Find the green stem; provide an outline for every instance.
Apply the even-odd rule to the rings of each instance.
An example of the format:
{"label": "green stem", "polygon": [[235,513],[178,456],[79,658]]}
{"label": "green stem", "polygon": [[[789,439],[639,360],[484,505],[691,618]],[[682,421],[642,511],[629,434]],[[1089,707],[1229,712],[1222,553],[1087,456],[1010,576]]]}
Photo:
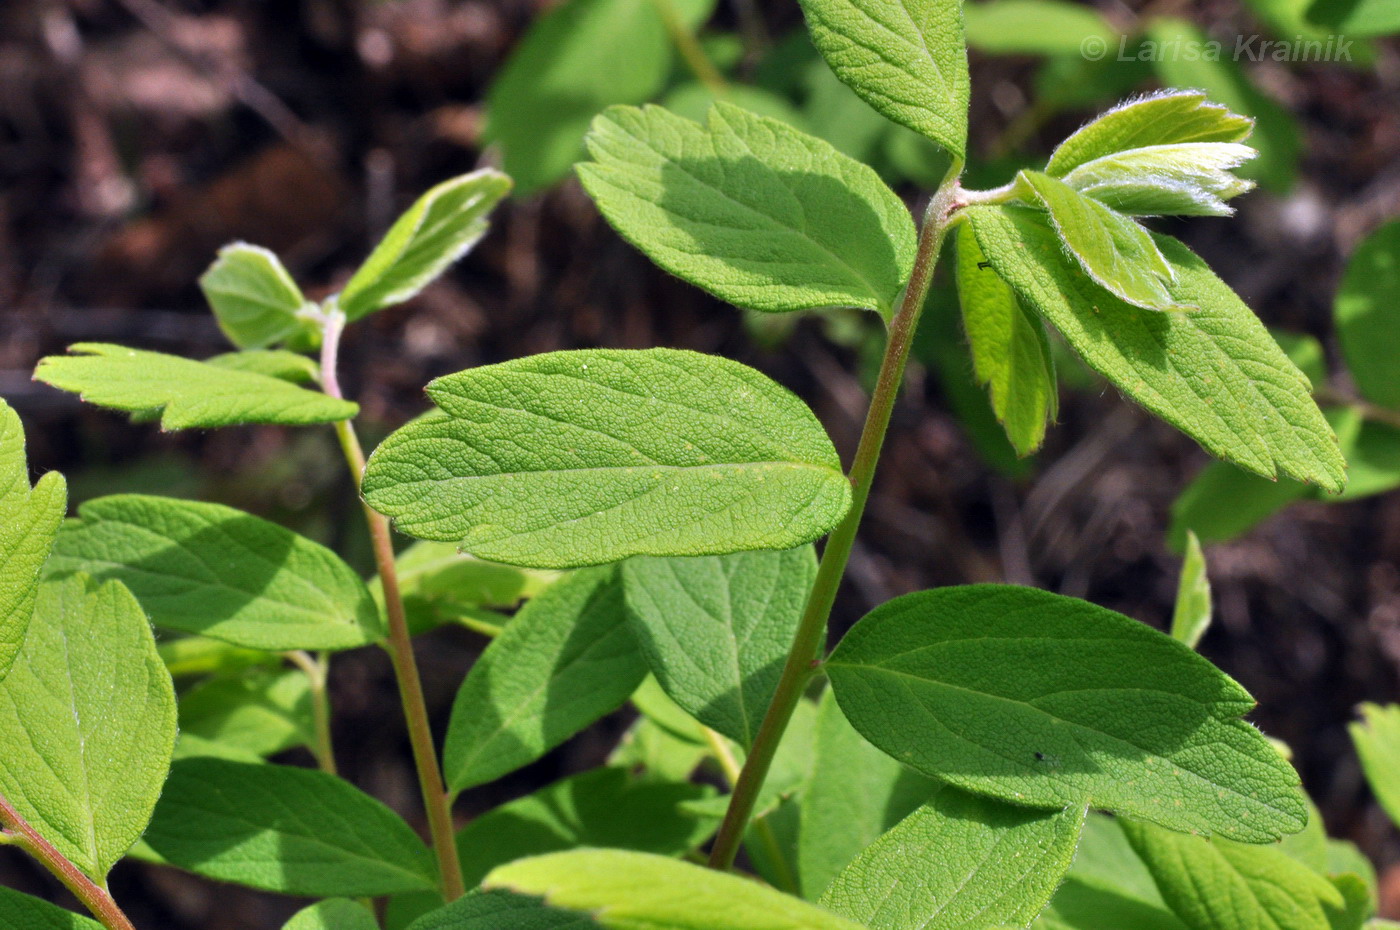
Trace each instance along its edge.
{"label": "green stem", "polygon": [[728,91],[728,84],[723,75],[706,54],[695,34],[687,25],[671,0],[653,0],[670,37],[687,66],[701,83],[717,96],[724,96]]}
{"label": "green stem", "polygon": [[4,797],[0,795],[0,825],[7,827],[7,842],[18,846],[30,854],[63,883],[103,926],[111,930],[135,930],[134,926],[113,899],[106,889],[89,878],[36,831]]}
{"label": "green stem", "polygon": [[[388,641],[385,646],[394,670],[434,849],[439,865],[442,896],[450,903],[465,893],[451,812],[451,801],[442,776],[399,585],[388,519],[361,501],[383,590],[388,626]],[[322,317],[321,384],[327,395],[343,399],[336,372],[338,348],[345,317],[336,309]],[[358,493],[365,465],[365,455],[350,420],[333,424]]]}
{"label": "green stem", "polygon": [[956,179],[960,165],[956,165],[935,195],[925,215],[912,274],[897,311],[890,322],[888,342],[850,473],[853,496],[850,510],[828,539],[800,624],[773,697],[735,787],[709,859],[710,867],[728,871],[732,866],[758,796],[789,721],[819,665],[818,652],[870,492],[882,445],[903,376],[912,340],[944,238],[960,191]]}
{"label": "green stem", "polygon": [[321,770],[333,775],[338,774],[331,733],[331,711],[328,693],[329,657],[324,651],[315,656],[299,650],[287,653],[287,658],[304,673],[308,681],[312,700],[315,735],[314,754]]}

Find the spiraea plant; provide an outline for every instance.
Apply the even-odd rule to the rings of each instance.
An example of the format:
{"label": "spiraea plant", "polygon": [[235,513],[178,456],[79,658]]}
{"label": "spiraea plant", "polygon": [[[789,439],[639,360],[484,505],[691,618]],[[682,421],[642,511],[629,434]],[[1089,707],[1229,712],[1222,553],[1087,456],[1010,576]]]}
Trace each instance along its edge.
{"label": "spiraea plant", "polygon": [[[894,598],[828,644],[827,623],[858,529],[936,263],[949,254],[976,373],[1017,450],[1037,449],[1057,407],[1049,329],[1124,394],[1238,468],[1341,490],[1346,465],[1307,381],[1242,301],[1180,241],[1148,230],[1142,216],[1229,214],[1252,123],[1191,90],[1127,101],[1067,138],[1044,165],[990,191],[963,188],[969,82],[959,4],[945,0],[803,0],[812,39],[835,73],[881,114],[944,147],[954,166],[915,216],[870,168],[786,124],[720,101],[703,125],[655,107],[610,109],[594,121],[579,178],[613,228],[663,268],[737,307],[772,313],[862,307],[883,319],[888,335],[864,430],[847,469],[811,410],[764,374],[727,359],[676,349],[560,351],[459,371],[427,385],[434,409],[394,432],[365,460],[336,371],[344,325],[410,297],[478,240],[509,179],[488,169],[437,186],[403,216],[339,295],[312,304],[270,252],[230,245],[201,281],[235,352],[202,361],[95,343],[40,362],[36,378],[168,429],[331,424],[362,496],[379,572],[366,581],[327,548],[254,516],[211,503],[123,493],[87,502],[63,525],[63,481],[49,476],[30,488],[18,420],[6,407],[0,438],[1,837],[51,868],[109,930],[132,926],[105,888],[107,871],[124,855],[267,891],[319,898],[288,928],[723,930],[1360,929],[1374,911],[1374,874],[1352,847],[1326,839],[1284,751],[1244,719],[1255,703],[1240,685],[1193,650],[1210,617],[1210,595],[1199,547],[1190,550],[1172,636],[1086,601],[1008,584],[949,587]],[[336,652],[376,644],[393,657],[431,841],[336,773],[326,682]],[[460,793],[508,775],[630,701],[641,714],[608,762],[457,826],[451,810]],[[439,624],[464,624],[493,638],[463,679],[440,751],[430,729],[410,636]],[[84,928],[90,920],[14,892],[0,891],[4,926]],[[265,761],[293,745],[310,747],[321,771]],[[419,541],[396,555],[389,526]]]}

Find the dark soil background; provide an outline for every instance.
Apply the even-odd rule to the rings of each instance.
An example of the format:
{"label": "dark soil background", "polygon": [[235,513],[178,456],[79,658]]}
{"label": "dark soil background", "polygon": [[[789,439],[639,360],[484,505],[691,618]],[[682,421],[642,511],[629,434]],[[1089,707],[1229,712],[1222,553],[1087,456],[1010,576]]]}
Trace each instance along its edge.
{"label": "dark soil background", "polygon": [[[6,0],[0,7],[0,392],[25,419],[33,468],[68,473],[76,500],[118,490],[202,495],[276,518],[366,561],[356,508],[330,430],[252,429],[164,434],[30,381],[34,362],[74,341],[110,341],[201,357],[227,350],[194,282],[221,244],[241,237],[277,250],[314,297],[340,285],[398,211],[429,185],[490,159],[478,144],[483,89],[538,8],[522,0]],[[836,622],[844,628],[881,599],[932,585],[1008,580],[1088,598],[1160,627],[1169,619],[1180,561],[1163,542],[1170,502],[1207,459],[1193,443],[1104,388],[1064,390],[1061,417],[1028,478],[1012,481],[984,465],[949,412],[936,378],[914,371],[900,405]],[[857,353],[832,342],[811,318],[775,345],[753,341],[740,314],[658,271],[614,235],[573,182],[500,210],[491,233],[467,260],[410,304],[379,314],[349,331],[341,377],[363,406],[371,440],[426,407],[421,385],[440,374],[540,351],[585,346],[676,346],[726,354],[763,369],[804,396],[849,457],[865,406]],[[1256,722],[1287,743],[1333,834],[1355,840],[1384,867],[1400,859],[1400,837],[1370,798],[1345,730],[1359,700],[1394,701],[1400,693],[1400,493],[1344,505],[1299,503],[1238,541],[1208,549],[1218,619],[1202,649],[1261,699]],[[1199,219],[1175,227],[1270,324],[1318,335],[1338,368],[1330,304],[1346,256],[1361,236],[1400,211],[1400,45],[1382,45],[1375,66],[1250,64],[1252,74],[1301,121],[1306,152],[1299,183],[1286,199],[1259,192],[1242,199],[1237,220]],[[345,775],[422,825],[388,662],[371,649],[338,658],[333,675],[337,745]],[[217,929],[278,927],[294,903],[126,863],[113,874],[114,892],[140,927]],[[1031,60],[974,56],[973,151],[987,153],[1030,96]],[[462,818],[604,758],[626,720],[608,720],[512,779],[468,794],[458,811]],[[419,645],[440,733],[453,692],[482,642],[463,630],[441,630]],[[1259,30],[1235,0],[1153,4],[1230,36]],[[0,855],[0,881],[65,901],[61,889],[17,854]],[[761,12],[775,35],[800,25],[796,3],[761,0]],[[1025,146],[1042,153],[1089,114],[1055,119]],[[1110,3],[1104,11],[1127,22],[1142,5]]]}

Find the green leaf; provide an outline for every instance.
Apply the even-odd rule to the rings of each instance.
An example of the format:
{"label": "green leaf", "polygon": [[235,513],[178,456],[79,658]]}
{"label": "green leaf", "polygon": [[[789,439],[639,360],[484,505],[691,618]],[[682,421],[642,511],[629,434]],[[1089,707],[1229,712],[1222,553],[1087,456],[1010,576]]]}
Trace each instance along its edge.
{"label": "green leaf", "polygon": [[1072,806],[1060,811],[1038,811],[972,795],[946,786],[863,852],[823,895],[820,903],[864,925],[889,930],[978,930],[1002,925],[1024,927],[1045,907],[1073,860],[1086,813],[1084,806]]}
{"label": "green leaf", "polygon": [[1353,435],[1344,437],[1343,449],[1349,465],[1347,488],[1339,495],[1324,500],[1343,501],[1353,500],[1386,492],[1400,486],[1400,430],[1388,424],[1367,419],[1359,423]]}
{"label": "green leaf", "polygon": [[0,770],[0,792],[46,840],[89,877],[101,883],[113,864],[142,836],[169,766],[176,733],[176,709],[172,680],[160,660],[144,613],[129,592],[115,581],[91,587],[82,576],[41,585],[30,631],[9,675],[0,685],[0,746],[6,747]]}
{"label": "green leaf", "polygon": [[398,219],[340,293],[337,304],[351,322],[370,313],[409,300],[474,246],[487,230],[487,215],[511,189],[511,178],[488,167],[435,185]]}
{"label": "green leaf", "polygon": [[603,767],[571,777],[483,814],[460,831],[456,837],[466,886],[477,886],[493,868],[520,858],[581,847],[615,848],[675,856],[696,848],[715,830],[713,820],[702,821],[681,811],[680,804],[714,794],[710,787],[683,783],[666,784],[639,780],[621,768]]}
{"label": "green leaf", "polygon": [[964,3],[963,10],[968,45],[988,55],[1082,55],[1088,39],[1100,40],[1102,49],[1116,48],[1120,36],[1095,10],[1064,0],[994,0],[994,2]]}
{"label": "green leaf", "polygon": [[1330,877],[1330,881],[1341,895],[1343,902],[1342,906],[1325,905],[1330,930],[1361,930],[1367,918],[1373,915],[1376,908],[1369,889],[1361,877],[1354,874],[1343,874]]}
{"label": "green leaf", "polygon": [[802,896],[815,901],[852,860],[936,791],[937,783],[904,766],[866,741],[846,720],[828,688],[819,705],[812,772],[802,798],[797,860]]}
{"label": "green leaf", "polygon": [[[1146,36],[1150,41],[1143,50],[1153,51],[1152,64],[1162,84],[1172,87],[1197,88],[1211,99],[1234,111],[1255,118],[1254,132],[1250,141],[1260,155],[1241,171],[1275,192],[1284,192],[1293,185],[1304,134],[1287,110],[1252,84],[1228,45],[1220,54],[1189,55],[1166,53],[1166,49],[1196,48],[1208,52],[1211,39],[1194,24],[1182,19],[1159,18],[1149,21]],[[1183,141],[1241,141],[1237,139],[1182,140]]]}
{"label": "green leaf", "polygon": [[880,113],[938,143],[960,161],[966,154],[968,108],[970,85],[963,31],[961,4],[944,0],[800,0],[813,41],[836,75]]}
{"label": "green leaf", "polygon": [[207,358],[204,363],[230,369],[264,375],[297,384],[309,384],[319,379],[320,371],[318,363],[306,356],[284,349],[262,349],[229,352]]}
{"label": "green leaf", "polygon": [[354,648],[382,637],[380,614],[361,578],[332,551],[277,525],[223,505],[143,495],[114,495],[87,502],[78,509],[78,518],[63,525],[50,566],[51,573],[86,571],[98,579],[119,579],[131,589],[158,626],[209,636],[241,646],[269,650]]}
{"label": "green leaf", "polygon": [[685,558],[633,558],[623,563],[623,576],[633,632],[658,681],[674,700],[704,724],[749,748],[766,712],[802,614],[816,571],[816,553],[810,545],[795,549]]}
{"label": "green leaf", "polygon": [[1176,551],[1185,551],[1188,532],[1196,534],[1203,543],[1223,542],[1240,536],[1290,503],[1307,496],[1308,487],[1300,482],[1285,478],[1271,480],[1243,470],[1225,462],[1210,462],[1192,480],[1173,503],[1167,541]]}
{"label": "green leaf", "polygon": [[396,567],[401,593],[421,596],[436,601],[447,601],[459,606],[514,608],[523,601],[537,595],[561,577],[559,572],[529,569],[482,560],[461,551],[455,545],[422,541],[413,544],[396,557]]}
{"label": "green leaf", "polygon": [[1176,299],[1168,287],[1175,282],[1175,272],[1146,229],[1133,220],[1116,212],[1094,198],[1082,194],[1060,180],[1037,172],[1023,171],[1021,175],[1031,186],[1048,212],[1050,221],[1063,244],[1093,281],[1124,301],[1142,308],[1156,310],[1186,310],[1195,308]]}
{"label": "green leaf", "polygon": [[1194,649],[1210,625],[1212,616],[1211,588],[1207,572],[1206,560],[1197,535],[1188,528],[1185,559],[1180,577],[1171,627],[1172,636]]}
{"label": "green leaf", "polygon": [[1307,12],[1307,18],[1310,22],[1342,34],[1346,38],[1386,37],[1400,33],[1400,10],[1388,0],[1314,0]]}
{"label": "green leaf", "polygon": [[379,926],[372,913],[361,904],[344,898],[334,898],[319,902],[300,911],[283,926],[283,930],[378,930]]}
{"label": "green leaf", "polygon": [[351,419],[358,411],[357,405],[265,375],[158,353],[99,343],[80,343],[69,346],[70,355],[42,359],[33,377],[55,387],[80,394],[84,400],[105,407],[141,414],[160,409],[161,429],[212,428],[247,424],[307,425]]}
{"label": "green leaf", "polygon": [[1367,779],[1377,799],[1395,823],[1400,824],[1400,705],[1391,704],[1381,705],[1365,702],[1359,708],[1363,720],[1349,724],[1349,731]]}
{"label": "green leaf", "polygon": [[248,764],[212,758],[188,758],[174,764],[145,838],[151,847],[170,864],[203,876],[267,891],[309,896],[374,896],[435,888],[435,865],[432,854],[404,821],[381,803],[340,779],[322,772],[279,765]]}
{"label": "green leaf", "polygon": [[1086,820],[1072,867],[1047,909],[1031,926],[1035,930],[1189,930],[1167,908],[1149,871],[1128,842],[1117,819],[1092,812]]}
{"label": "green leaf", "polygon": [[[698,81],[690,81],[674,88],[663,98],[660,105],[673,114],[698,123],[703,123],[714,104],[722,100],[756,115],[780,121],[804,132],[811,132],[803,115],[784,97],[761,88],[742,84],[730,84],[722,91],[718,91]],[[878,115],[872,114],[872,118],[885,125]]]}
{"label": "green leaf", "polygon": [[306,674],[289,669],[276,672],[257,670],[240,677],[211,679],[184,693],[179,701],[179,723],[182,740],[192,736],[259,757],[266,757],[293,747],[314,744],[315,736],[310,689]]}
{"label": "green leaf", "polygon": [[9,930],[102,930],[102,924],[34,897],[0,886],[0,924]]}
{"label": "green leaf", "polygon": [[18,416],[4,400],[0,398],[0,681],[6,676],[20,651],[33,613],[39,579],[66,511],[67,489],[64,476],[52,472],[44,475],[31,489],[23,428]]}
{"label": "green leaf", "polygon": [[1177,274],[1174,299],[1201,307],[1189,313],[1147,313],[1117,300],[1085,278],[1064,258],[1058,239],[1034,211],[1017,208],[971,207],[964,210],[993,269],[1016,290],[1019,297],[1054,325],[1088,365],[1115,383],[1124,393],[1198,441],[1209,452],[1269,478],[1282,472],[1337,492],[1345,483],[1345,465],[1332,430],[1311,398],[1307,379],[1284,355],[1255,316],[1200,259],[1175,240],[1161,235],[1155,240]]}
{"label": "green leaf", "polygon": [[1100,115],[1067,138],[1056,148],[1045,169],[1047,174],[1062,178],[1082,165],[1114,154],[1147,147],[1199,143],[1238,143],[1249,137],[1254,127],[1253,119],[1232,113],[1227,107],[1210,102],[1203,91],[1168,90],[1128,101]]}
{"label": "green leaf", "polygon": [[861,930],[859,925],[744,878],[653,855],[611,850],[581,850],[551,854],[519,861],[494,870],[482,886],[487,889],[504,888],[521,894],[542,896],[551,907],[588,912],[603,927],[613,930]]}
{"label": "green leaf", "polygon": [[413,922],[408,930],[549,930],[596,930],[600,925],[587,916],[551,908],[542,903],[539,898],[515,894],[504,889],[488,892],[472,891],[452,904],[430,913]]}
{"label": "green leaf", "polygon": [[229,340],[241,349],[260,349],[314,329],[308,321],[297,314],[311,306],[277,256],[268,249],[238,241],[220,249],[217,259],[201,277],[199,283],[221,329]]}
{"label": "green leaf", "polygon": [[795,396],[755,370],[725,359],[686,351],[656,349],[559,351],[465,371],[432,381],[427,391],[444,412],[415,420],[386,439],[370,458],[362,486],[366,500],[411,537],[460,542],[463,549],[483,558],[521,565],[560,568],[610,562],[634,555],[705,555],[752,549],[787,549],[812,540],[833,528],[849,507],[850,490],[833,447],[815,417]]}
{"label": "green leaf", "polygon": [[[754,804],[752,817],[756,819],[778,812],[784,802],[800,797],[811,782],[815,756],[817,705],[809,699],[803,699],[797,706],[775,754],[767,777],[759,791]],[[683,807],[689,812],[719,820],[724,816],[730,801],[729,794],[687,803]],[[735,747],[735,759],[742,765],[746,757],[742,749]]]}
{"label": "green leaf", "polygon": [[888,319],[912,268],[917,236],[907,208],[870,168],[838,152],[832,145],[778,122],[722,102],[714,105],[704,126],[656,107],[610,109],[595,120],[586,141],[593,160],[577,167],[582,183],[612,227],[662,268],[738,307],[773,312],[829,307],[855,307],[877,311]]}
{"label": "green leaf", "polygon": [[1252,189],[1253,182],[1240,179],[1230,172],[1257,154],[1253,148],[1237,143],[1204,143],[1198,142],[1145,147],[1116,153],[1080,165],[1062,178],[1067,185],[1122,214],[1133,215],[1174,215],[1229,216],[1234,210],[1225,202]]}
{"label": "green leaf", "polygon": [[879,748],[921,772],[973,792],[1031,806],[1061,808],[1085,803],[1178,829],[1265,842],[1302,829],[1307,812],[1295,773],[1256,729],[1239,718],[1254,702],[1239,685],[1180,642],[1122,615],[1076,599],[1016,586],[975,585],[919,592],[889,601],[855,624],[826,663],[839,705],[855,728]]}
{"label": "green leaf", "polygon": [[457,695],[444,749],[444,770],[449,787],[455,792],[493,780],[531,762],[604,715],[618,708],[641,682],[647,668],[628,627],[621,582],[616,567],[608,566],[573,573],[526,604],[476,661]]}
{"label": "green leaf", "polygon": [[1011,289],[987,264],[970,227],[964,224],[957,232],[957,284],[964,328],[969,342],[977,380],[988,387],[994,412],[1018,454],[1025,457],[1036,450],[1043,440],[1047,422],[1058,415],[1058,389],[1053,362],[1043,323],[1027,314]]}
{"label": "green leaf", "polygon": [[1311,335],[1270,328],[1270,335],[1290,359],[1305,375],[1314,387],[1324,384],[1328,378],[1326,354],[1321,343]]}
{"label": "green leaf", "polygon": [[1359,245],[1350,259],[1334,304],[1334,320],[1348,368],[1362,394],[1376,404],[1400,410],[1400,382],[1395,373],[1395,359],[1400,357],[1400,220],[1379,228]]}
{"label": "green leaf", "polygon": [[1121,825],[1134,848],[1147,864],[1168,906],[1190,927],[1208,927],[1223,930],[1331,930],[1325,907],[1343,907],[1343,898],[1330,881],[1271,845],[1246,845],[1221,838],[1209,839],[1168,831],[1149,824],[1125,822]]}

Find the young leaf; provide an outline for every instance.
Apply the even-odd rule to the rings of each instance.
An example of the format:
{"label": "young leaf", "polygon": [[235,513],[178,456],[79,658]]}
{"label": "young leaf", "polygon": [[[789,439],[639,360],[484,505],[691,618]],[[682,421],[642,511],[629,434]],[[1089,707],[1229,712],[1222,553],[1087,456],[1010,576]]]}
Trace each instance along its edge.
{"label": "young leaf", "polygon": [[282,930],[379,930],[379,926],[372,913],[361,904],[344,898],[332,898],[312,905],[298,912],[283,926]]}
{"label": "young leaf", "polygon": [[1180,642],[1128,618],[1080,600],[1015,586],[975,585],[919,592],[889,601],[856,623],[826,664],[840,707],[857,730],[879,748],[923,773],[973,792],[1019,804],[1058,808],[1085,804],[1142,818],[1172,828],[1263,843],[1302,829],[1307,815],[1296,774],[1258,731],[1239,718],[1254,702],[1239,685]]}
{"label": "young leaf", "polygon": [[0,925],[10,930],[102,930],[102,925],[95,921],[37,898],[0,886]]}
{"label": "young leaf", "polygon": [[931,798],[874,843],[837,877],[820,902],[825,906],[864,925],[889,930],[977,930],[997,926],[1025,926],[1045,907],[1073,860],[1086,812],[1084,806],[1071,806],[1059,811],[1037,811],[971,795],[945,785]]}
{"label": "young leaf", "polygon": [[1087,40],[1097,39],[1105,50],[1117,46],[1120,36],[1094,9],[1064,0],[992,0],[992,2],[969,2],[962,5],[968,46],[985,54],[1002,55],[1074,55],[1082,59]]}
{"label": "young leaf", "polygon": [[444,770],[449,787],[455,792],[491,781],[539,758],[564,740],[621,705],[641,683],[647,668],[628,627],[621,582],[616,567],[607,566],[573,573],[526,604],[476,661],[457,695],[444,749]]}
{"label": "young leaf", "polygon": [[790,549],[830,531],[849,507],[850,489],[833,447],[815,417],[794,395],[754,370],[729,360],[686,351],[656,349],[559,351],[465,371],[432,381],[427,391],[444,412],[415,420],[386,439],[371,456],[362,484],[366,501],[410,536],[460,543],[478,557],[527,566],[561,568],[610,562],[634,555],[706,555],[753,549]]}
{"label": "young leaf", "polygon": [[1064,140],[1053,153],[1045,170],[1050,176],[1063,178],[1077,168],[1092,161],[1126,151],[1148,147],[1197,143],[1238,143],[1249,137],[1255,125],[1250,118],[1232,113],[1225,107],[1209,102],[1203,91],[1169,90],[1127,101],[1104,113]]}
{"label": "young leaf", "polygon": [[520,894],[541,896],[552,907],[589,913],[600,926],[612,930],[864,930],[846,919],[743,878],[667,858],[647,854],[610,850],[577,850],[526,859],[495,869],[482,885],[486,889],[507,889]]}
{"label": "young leaf", "polygon": [[1358,246],[1349,262],[1334,304],[1334,319],[1348,368],[1362,394],[1376,404],[1400,410],[1400,378],[1396,377],[1395,360],[1400,357],[1400,221],[1395,221],[1377,230]]}
{"label": "young leaf", "polygon": [[311,329],[311,325],[297,314],[310,305],[288,272],[276,255],[267,249],[241,242],[222,247],[215,261],[199,280],[199,284],[223,332],[232,343],[242,349],[261,349]]}
{"label": "young leaf", "polygon": [[466,886],[477,886],[493,868],[520,858],[581,847],[616,848],[676,857],[697,847],[715,828],[714,820],[700,820],[684,812],[679,805],[712,795],[713,788],[686,783],[670,784],[641,781],[619,767],[602,767],[571,777],[492,810],[470,822],[456,836]]}
{"label": "young leaf", "polygon": [[1175,240],[1161,235],[1155,239],[1177,274],[1174,299],[1201,308],[1188,313],[1147,313],[1121,302],[1086,279],[1065,259],[1056,236],[1034,210],[977,206],[964,210],[993,269],[1014,288],[1021,299],[1052,323],[1090,366],[1116,384],[1124,393],[1198,441],[1209,452],[1271,479],[1282,472],[1335,492],[1345,484],[1345,466],[1334,433],[1311,398],[1308,381],[1273,342],[1259,320],[1201,260]]}
{"label": "young leaf", "polygon": [[904,766],[866,741],[845,719],[828,688],[819,706],[811,776],[801,800],[797,860],[801,891],[808,900],[816,900],[853,859],[928,798],[938,787],[937,783]]}
{"label": "young leaf", "polygon": [[409,925],[408,930],[549,930],[597,930],[601,926],[587,915],[550,908],[537,897],[515,894],[504,889],[486,892],[473,891],[449,905],[427,914]]}
{"label": "young leaf", "polygon": [[434,859],[410,827],[384,805],[342,780],[322,772],[279,765],[247,764],[213,758],[188,758],[174,764],[145,838],[153,850],[170,864],[206,877],[268,891],[307,896],[374,896],[435,888]]}
{"label": "young leaf", "polygon": [[1026,313],[1013,292],[986,263],[971,228],[964,224],[958,231],[956,275],[964,328],[969,342],[977,380],[988,387],[993,410],[1019,456],[1033,453],[1043,441],[1047,421],[1055,419],[1058,409],[1058,389],[1053,362],[1043,324]]}
{"label": "young leaf", "polygon": [[800,0],[813,41],[836,75],[880,113],[936,142],[958,160],[965,158],[970,87],[960,3],[943,0]]}
{"label": "young leaf", "polygon": [[1171,635],[1194,650],[1210,624],[1212,612],[1211,591],[1205,558],[1199,540],[1194,532],[1187,530],[1187,539],[1185,559],[1180,577],[1171,627]]}
{"label": "young leaf", "polygon": [[230,352],[214,356],[204,360],[205,364],[214,365],[234,370],[264,375],[300,385],[309,384],[319,379],[320,373],[319,365],[312,358],[284,349],[261,349]]}
{"label": "young leaf", "polygon": [[361,578],[332,551],[277,525],[223,505],[143,495],[114,495],[87,502],[78,509],[78,518],[64,525],[49,566],[50,573],[87,572],[99,579],[119,579],[132,590],[157,626],[214,637],[240,646],[269,650],[353,648],[376,640],[382,635],[380,613]]}
{"label": "young leaf", "polygon": [[1291,930],[1331,930],[1326,908],[1345,905],[1340,892],[1325,878],[1271,845],[1245,845],[1218,837],[1213,840],[1172,832],[1152,825],[1125,821],[1121,826],[1136,851],[1147,864],[1167,904],[1189,927],[1209,927],[1221,930],[1253,930],[1260,927],[1276,927]]}
{"label": "young leaf", "polygon": [[1400,824],[1400,705],[1364,703],[1359,707],[1363,720],[1349,724],[1349,731],[1367,779],[1377,799],[1395,823]]}
{"label": "young leaf", "polygon": [[346,285],[336,301],[350,322],[370,313],[409,300],[470,250],[487,230],[487,214],[511,191],[511,178],[492,169],[483,169],[440,183],[423,195],[399,218]]}
{"label": "young leaf", "polygon": [[239,677],[211,679],[183,693],[179,703],[179,723],[182,740],[194,737],[257,757],[266,757],[293,747],[314,744],[315,736],[310,689],[306,674],[289,669],[274,673],[256,671]]}
{"label": "young leaf", "polygon": [[18,415],[0,398],[0,680],[4,679],[20,651],[34,608],[38,581],[66,511],[67,492],[65,478],[59,473],[47,473],[31,489],[23,428]]}
{"label": "young leaf", "polygon": [[1179,302],[1168,289],[1175,281],[1175,272],[1147,231],[1135,221],[1114,211],[1097,200],[1080,193],[1060,180],[1037,172],[1025,171],[1020,174],[1031,186],[1048,212],[1050,220],[1061,241],[1089,276],[1102,287],[1130,304],[1152,310],[1188,310],[1196,307]]}
{"label": "young leaf", "polygon": [[1180,143],[1134,149],[1099,158],[1079,166],[1062,178],[1067,185],[1122,214],[1131,215],[1183,215],[1228,216],[1234,212],[1226,201],[1253,189],[1254,183],[1236,177],[1231,172],[1256,154],[1250,147],[1235,143]]}
{"label": "young leaf", "polygon": [[29,823],[80,870],[99,883],[142,834],[165,779],[176,734],[176,708],[172,680],[158,656],[150,627],[136,600],[117,582],[91,586],[80,576],[41,585],[31,627],[9,676],[0,685],[0,746],[6,747],[0,770],[0,791]]}
{"label": "young leaf", "polygon": [[855,307],[877,311],[888,319],[912,268],[917,236],[908,210],[872,169],[838,152],[830,144],[778,122],[722,102],[714,105],[704,126],[655,107],[610,109],[595,120],[586,141],[593,160],[577,167],[583,184],[613,228],[662,268],[738,307],[773,312],[830,307]]}
{"label": "young leaf", "polygon": [[795,549],[685,558],[632,558],[623,563],[622,572],[633,632],[659,683],[675,701],[707,726],[749,748],[774,692],[816,572],[815,550],[809,545]]}
{"label": "young leaf", "polygon": [[60,389],[80,394],[84,400],[101,406],[141,414],[159,409],[162,429],[209,428],[248,424],[306,425],[351,419],[358,411],[358,405],[296,386],[278,378],[164,354],[99,343],[81,343],[70,346],[70,355],[43,358],[33,377]]}

